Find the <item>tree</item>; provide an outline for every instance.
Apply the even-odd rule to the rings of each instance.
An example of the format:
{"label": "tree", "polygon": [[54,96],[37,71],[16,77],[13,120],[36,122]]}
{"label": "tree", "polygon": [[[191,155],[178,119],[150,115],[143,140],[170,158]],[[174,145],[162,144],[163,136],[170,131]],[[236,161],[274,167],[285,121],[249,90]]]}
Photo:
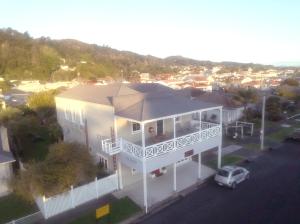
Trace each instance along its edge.
{"label": "tree", "polygon": [[88,150],[85,146],[75,143],[57,143],[50,146],[49,153],[44,161],[31,163],[27,167],[26,171],[21,171],[11,182],[14,190],[19,195],[28,200],[33,200],[33,197],[39,195],[52,196],[63,192],[70,189],[71,185],[75,186],[85,182],[90,181],[96,176],[97,171],[97,167],[94,162],[93,159]]}
{"label": "tree", "polygon": [[281,119],[281,109],[280,98],[275,96],[270,96],[272,97],[267,98],[266,103],[266,108],[267,116],[268,120],[273,121],[277,121]]}
{"label": "tree", "polygon": [[298,87],[299,86],[299,82],[295,79],[289,78],[284,80],[283,80],[281,84],[282,85],[286,85]]}
{"label": "tree", "polygon": [[[254,103],[256,102],[258,97],[256,92],[255,91],[255,90],[248,88],[250,89],[239,89],[235,94],[233,97],[233,101],[244,106],[244,111],[248,110],[247,109],[247,105],[250,103]],[[247,113],[245,113],[245,118],[247,121]]]}
{"label": "tree", "polygon": [[54,99],[55,95],[59,92],[56,90],[48,90],[50,91],[45,91],[37,93],[34,94],[29,97],[27,103],[28,103],[28,107],[34,111],[43,119],[44,119],[54,114],[55,112],[55,101]]}
{"label": "tree", "polygon": [[300,95],[300,88],[298,87],[285,84],[286,85],[281,85],[277,88],[278,94],[278,95],[283,97],[289,100],[295,100],[299,99]]}

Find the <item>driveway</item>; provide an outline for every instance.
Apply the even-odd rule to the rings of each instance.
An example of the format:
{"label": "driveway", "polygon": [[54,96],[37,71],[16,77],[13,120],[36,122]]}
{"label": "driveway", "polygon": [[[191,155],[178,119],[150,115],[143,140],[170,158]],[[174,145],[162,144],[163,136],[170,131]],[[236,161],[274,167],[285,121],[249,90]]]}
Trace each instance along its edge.
{"label": "driveway", "polygon": [[[174,195],[173,186],[173,167],[168,165],[167,169],[167,173],[159,177],[155,178],[151,178],[147,175],[148,203],[149,207],[166,199]],[[198,179],[198,163],[191,160],[177,167],[177,188],[178,192],[197,183]],[[130,185],[125,187],[122,191],[118,191],[112,194],[117,198],[121,198],[125,196],[128,196],[139,205],[143,208],[143,181],[141,178],[140,180]],[[202,165],[202,178],[203,180],[213,175],[216,171],[206,166]]]}
{"label": "driveway", "polygon": [[218,186],[211,180],[205,184],[201,185],[199,189],[184,197],[168,207],[155,214],[150,215],[140,222],[149,224],[170,223],[200,223],[213,224],[217,223],[244,224],[249,223],[253,224],[260,223],[265,224],[270,223],[274,224],[278,223],[292,224],[300,222],[300,144],[284,143],[281,147],[270,152],[266,152],[254,161],[244,165],[250,170],[251,174],[250,180],[246,181],[239,185],[236,190],[232,190]]}

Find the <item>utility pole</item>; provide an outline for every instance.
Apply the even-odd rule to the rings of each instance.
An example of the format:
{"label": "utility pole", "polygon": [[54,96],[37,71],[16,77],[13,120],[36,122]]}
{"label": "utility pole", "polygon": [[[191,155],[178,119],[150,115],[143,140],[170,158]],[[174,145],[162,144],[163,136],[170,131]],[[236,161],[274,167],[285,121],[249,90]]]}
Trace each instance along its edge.
{"label": "utility pole", "polygon": [[260,133],[261,131],[261,137],[260,135],[261,143],[261,150],[265,149],[264,148],[264,136],[265,120],[265,109],[266,97],[264,94],[263,98],[262,111],[262,118],[261,129]]}

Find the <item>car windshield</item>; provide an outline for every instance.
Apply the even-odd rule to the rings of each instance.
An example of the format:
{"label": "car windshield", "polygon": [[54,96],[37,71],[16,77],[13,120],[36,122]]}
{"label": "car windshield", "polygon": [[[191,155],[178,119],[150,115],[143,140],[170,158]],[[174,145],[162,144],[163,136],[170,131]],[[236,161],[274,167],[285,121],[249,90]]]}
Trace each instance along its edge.
{"label": "car windshield", "polygon": [[229,176],[229,172],[225,170],[220,169],[219,171],[218,169],[218,175],[225,177],[228,177]]}

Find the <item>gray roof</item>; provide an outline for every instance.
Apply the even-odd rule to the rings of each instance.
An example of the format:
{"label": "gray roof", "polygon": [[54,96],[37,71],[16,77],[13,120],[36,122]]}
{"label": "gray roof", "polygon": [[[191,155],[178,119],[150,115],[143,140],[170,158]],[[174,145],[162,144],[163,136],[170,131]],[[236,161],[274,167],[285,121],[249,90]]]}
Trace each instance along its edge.
{"label": "gray roof", "polygon": [[115,115],[138,121],[149,120],[172,115],[178,114],[219,106],[221,105],[194,100],[168,87],[155,83],[151,83],[143,84],[139,83],[137,84],[115,84],[104,86],[87,85],[79,86],[68,90],[57,96],[59,97],[68,98],[113,106],[115,110]]}
{"label": "gray roof", "polygon": [[[188,112],[214,107],[218,106],[218,105],[191,99],[177,94],[176,93],[172,94],[168,93],[164,94],[153,92],[155,93],[139,94],[142,96],[127,96],[117,97],[116,101],[121,101],[114,104],[115,108],[115,114],[119,116],[139,121],[149,120]],[[130,105],[127,103],[127,107],[124,105],[129,101],[130,101]]]}

